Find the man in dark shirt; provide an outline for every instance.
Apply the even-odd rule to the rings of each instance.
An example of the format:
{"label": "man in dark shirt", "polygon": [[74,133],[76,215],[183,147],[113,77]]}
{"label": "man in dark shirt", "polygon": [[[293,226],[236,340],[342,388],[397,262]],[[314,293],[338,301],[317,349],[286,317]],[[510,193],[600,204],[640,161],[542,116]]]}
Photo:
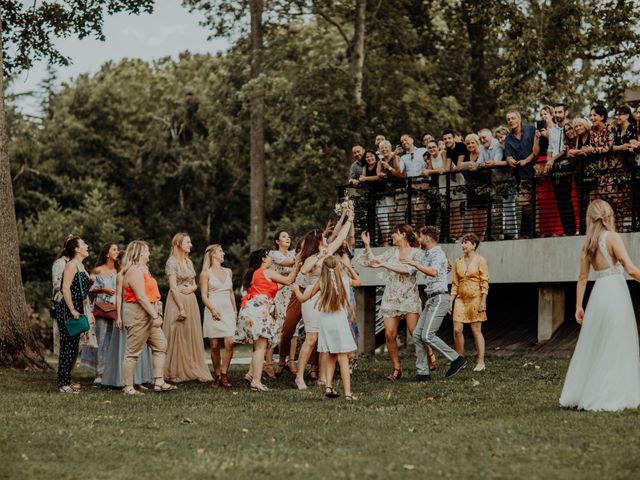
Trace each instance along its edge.
{"label": "man in dark shirt", "polygon": [[445,148],[446,156],[451,162],[452,167],[457,167],[464,159],[468,152],[465,144],[461,142],[455,142],[455,132],[451,130],[444,130],[442,133],[442,138],[445,144]]}
{"label": "man in dark shirt", "polygon": [[535,127],[528,125],[522,125],[521,114],[516,111],[509,111],[506,116],[506,120],[509,127],[510,131],[505,140],[505,149],[504,154],[509,165],[516,169],[516,173],[520,183],[519,194],[519,202],[522,209],[521,232],[521,236],[527,238],[533,235],[533,227],[531,205],[531,182],[534,176],[534,160],[537,154],[534,150],[535,131]]}
{"label": "man in dark shirt", "polygon": [[352,147],[352,153],[354,160],[350,168],[348,180],[349,184],[356,186],[361,182],[359,180],[363,170],[362,162],[362,158],[364,154],[365,150],[361,145],[357,144]]}

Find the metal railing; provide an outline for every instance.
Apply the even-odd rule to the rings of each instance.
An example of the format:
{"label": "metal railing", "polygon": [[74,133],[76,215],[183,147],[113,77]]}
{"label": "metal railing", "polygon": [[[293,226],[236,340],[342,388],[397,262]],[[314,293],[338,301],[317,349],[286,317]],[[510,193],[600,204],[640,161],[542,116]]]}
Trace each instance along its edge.
{"label": "metal railing", "polygon": [[373,246],[391,245],[391,233],[395,225],[406,222],[416,228],[426,225],[437,225],[440,229],[442,242],[455,242],[462,234],[474,232],[484,241],[524,238],[533,238],[584,234],[586,209],[592,199],[601,198],[609,202],[615,211],[618,232],[640,231],[640,171],[637,155],[630,153],[611,153],[602,155],[578,157],[557,165],[547,174],[538,166],[532,179],[516,179],[510,167],[486,168],[448,172],[428,177],[397,178],[338,187],[340,200],[349,197],[357,208],[355,224],[358,244],[362,230],[369,231]]}

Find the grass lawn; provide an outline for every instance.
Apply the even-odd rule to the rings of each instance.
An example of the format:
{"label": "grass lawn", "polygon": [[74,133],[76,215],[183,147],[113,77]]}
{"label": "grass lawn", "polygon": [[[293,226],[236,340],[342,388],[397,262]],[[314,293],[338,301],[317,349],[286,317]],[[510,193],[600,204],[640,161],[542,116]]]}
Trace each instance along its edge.
{"label": "grass lawn", "polygon": [[[332,478],[472,478],[607,479],[640,477],[640,412],[592,413],[563,410],[557,405],[568,360],[555,358],[489,357],[487,372],[476,374],[468,367],[451,380],[443,379],[445,365],[441,365],[432,383],[419,385],[403,379],[393,384],[382,378],[389,368],[386,356],[362,359],[353,379],[358,402],[325,399],[317,386],[305,392],[293,391],[290,377],[267,383],[274,387],[270,392],[252,393],[240,380],[245,367],[234,366],[230,377],[237,387],[230,391],[210,388],[208,384],[182,384],[177,392],[129,398],[116,391],[91,386],[87,376],[80,395],[60,395],[55,387],[55,372],[33,373],[0,369],[0,478],[188,478]],[[412,373],[412,355],[403,359],[406,376]]]}

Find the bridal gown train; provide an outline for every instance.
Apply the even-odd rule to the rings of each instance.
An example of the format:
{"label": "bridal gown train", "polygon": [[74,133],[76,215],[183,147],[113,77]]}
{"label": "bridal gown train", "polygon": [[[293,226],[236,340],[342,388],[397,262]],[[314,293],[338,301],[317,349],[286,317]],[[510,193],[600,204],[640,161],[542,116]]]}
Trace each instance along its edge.
{"label": "bridal gown train", "polygon": [[565,407],[576,407],[582,410],[595,410],[614,411],[640,407],[640,361],[638,331],[633,306],[621,264],[613,264],[606,245],[606,230],[599,238],[599,248],[609,267],[596,272],[596,280],[585,311],[584,319],[574,353],[570,363],[559,403]]}

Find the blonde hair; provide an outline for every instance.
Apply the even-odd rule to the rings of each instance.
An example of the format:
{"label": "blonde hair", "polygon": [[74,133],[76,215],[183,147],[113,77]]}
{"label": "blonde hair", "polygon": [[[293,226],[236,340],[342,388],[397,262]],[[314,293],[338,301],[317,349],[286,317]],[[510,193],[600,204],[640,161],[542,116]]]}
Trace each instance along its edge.
{"label": "blonde hair", "polygon": [[541,107],[540,112],[545,111],[551,115],[553,115],[553,109],[552,107],[548,105],[545,105]]}
{"label": "blonde hair", "polygon": [[575,118],[571,123],[574,128],[578,125],[582,125],[587,133],[590,129],[590,122],[587,120],[583,118]]}
{"label": "blonde hair", "polygon": [[469,133],[471,134],[466,135],[465,139],[465,143],[466,143],[470,140],[474,141],[479,148],[480,146],[480,140],[478,135],[474,133]]}
{"label": "blonde hair", "polygon": [[589,205],[586,214],[586,237],[582,248],[582,252],[588,259],[592,260],[595,256],[598,250],[598,241],[603,231],[615,231],[615,219],[613,210],[609,203],[600,199],[595,199]]}
{"label": "blonde hair", "polygon": [[[182,243],[185,238],[189,238],[188,234],[184,232],[180,232],[175,234],[172,240],[172,244],[170,256],[175,258],[181,260],[177,252],[180,248]],[[187,253],[185,256],[188,265],[193,268],[193,264]]]}
{"label": "blonde hair", "polygon": [[331,256],[326,258],[323,262],[320,275],[320,294],[315,306],[318,310],[329,313],[336,312],[348,306],[349,300],[346,288],[342,280],[343,272],[343,268],[341,263],[335,257]]}
{"label": "blonde hair", "polygon": [[510,132],[510,130],[505,126],[500,126],[496,128],[494,132],[494,136],[496,137],[500,134],[508,135]]}
{"label": "blonde hair", "polygon": [[130,242],[127,246],[123,256],[121,270],[123,275],[127,272],[130,267],[140,265],[140,258],[145,249],[149,250],[149,246],[145,241],[141,240],[137,240]]}
{"label": "blonde hair", "polygon": [[202,271],[205,272],[210,268],[213,262],[213,256],[216,252],[218,250],[222,248],[220,244],[213,244],[208,246],[205,250],[203,261]]}

